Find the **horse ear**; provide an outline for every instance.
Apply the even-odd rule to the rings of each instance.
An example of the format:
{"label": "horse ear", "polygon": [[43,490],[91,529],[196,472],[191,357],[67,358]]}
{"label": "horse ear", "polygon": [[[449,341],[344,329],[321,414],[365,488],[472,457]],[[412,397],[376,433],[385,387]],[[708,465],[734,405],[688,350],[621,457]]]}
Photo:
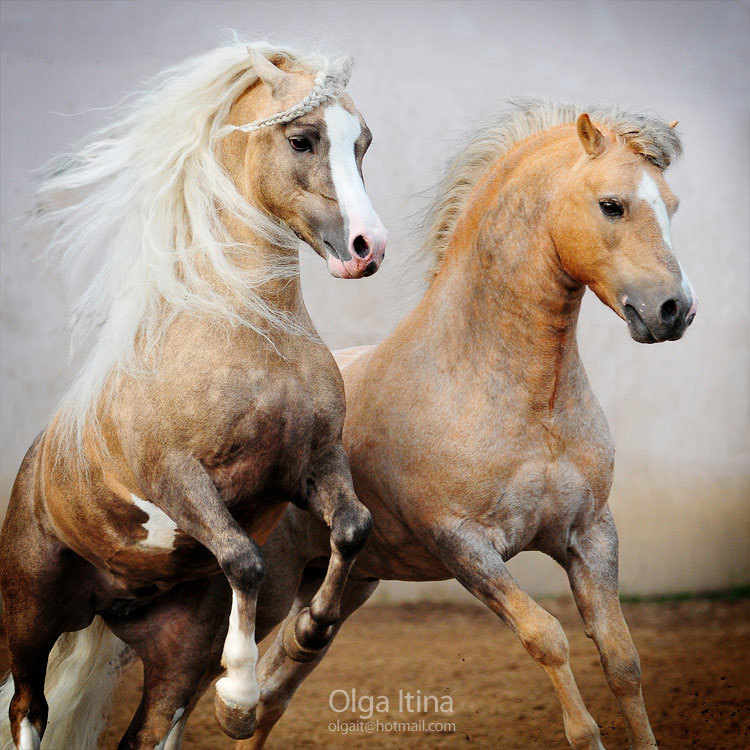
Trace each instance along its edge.
{"label": "horse ear", "polygon": [[353,59],[349,56],[344,56],[336,59],[331,62],[328,67],[327,72],[337,78],[341,83],[343,88],[345,88],[349,81],[353,67]]}
{"label": "horse ear", "polygon": [[583,146],[586,152],[593,158],[602,153],[606,145],[606,140],[602,133],[595,127],[587,113],[582,113],[578,118],[576,123],[578,135]]}
{"label": "horse ear", "polygon": [[260,80],[269,87],[275,97],[282,95],[288,89],[290,76],[275,65],[261,53],[249,46],[247,48],[252,60],[253,67]]}

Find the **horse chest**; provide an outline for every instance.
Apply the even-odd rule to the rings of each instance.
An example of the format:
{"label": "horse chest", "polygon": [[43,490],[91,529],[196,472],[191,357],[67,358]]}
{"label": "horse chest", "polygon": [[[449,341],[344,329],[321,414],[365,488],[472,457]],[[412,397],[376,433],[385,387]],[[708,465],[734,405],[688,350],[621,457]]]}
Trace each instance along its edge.
{"label": "horse chest", "polygon": [[298,494],[308,471],[311,460],[332,445],[337,435],[337,424],[331,413],[321,409],[315,400],[302,393],[274,404],[249,411],[223,438],[220,450],[202,460],[221,495],[231,505],[262,491],[283,494],[292,500]]}
{"label": "horse chest", "polygon": [[524,549],[540,549],[552,553],[564,545],[570,531],[593,517],[607,500],[612,481],[613,455],[610,444],[582,440],[572,443],[560,435],[552,441],[554,450],[550,450],[550,441],[546,440],[510,467],[486,506],[488,519],[501,533],[508,551],[513,554]]}
{"label": "horse chest", "polygon": [[259,493],[281,494],[293,500],[303,485],[311,462],[334,444],[340,434],[344,408],[342,391],[327,382],[308,383],[295,373],[267,381],[259,387],[238,382],[226,389],[232,393],[232,400],[211,427],[212,439],[207,442],[201,460],[223,498],[230,505],[250,499]]}
{"label": "horse chest", "polygon": [[[57,504],[62,510],[58,525],[65,526],[67,541],[81,556],[110,571],[117,589],[134,591],[152,584],[167,585],[185,578],[215,573],[216,561],[173,523],[160,506],[159,498],[139,484],[132,469],[133,461],[157,466],[163,452],[180,451],[199,461],[236,520],[258,544],[263,544],[286,507],[303,493],[310,464],[339,439],[344,408],[342,391],[334,378],[319,377],[306,383],[296,371],[277,372],[275,377],[248,377],[246,368],[226,367],[209,377],[193,375],[194,388],[183,390],[170,411],[149,415],[148,430],[130,429],[127,434],[133,436],[149,433],[149,442],[137,442],[131,454],[114,453],[102,477],[94,476],[81,493],[73,493],[81,502],[68,499]],[[67,516],[87,519],[86,527],[101,531],[96,540],[78,538],[75,528],[67,529]],[[64,512],[75,502],[77,513]]]}

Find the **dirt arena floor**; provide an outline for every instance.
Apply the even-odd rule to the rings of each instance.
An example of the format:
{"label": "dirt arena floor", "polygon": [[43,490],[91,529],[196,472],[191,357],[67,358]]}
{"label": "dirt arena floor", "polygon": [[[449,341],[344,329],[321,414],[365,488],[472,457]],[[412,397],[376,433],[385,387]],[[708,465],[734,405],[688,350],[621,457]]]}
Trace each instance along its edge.
{"label": "dirt arena floor", "polygon": [[[488,748],[495,750],[567,749],[558,702],[544,673],[532,661],[508,629],[483,607],[418,604],[369,606],[352,616],[324,661],[302,687],[268,742],[269,750],[308,748],[385,748],[389,749]],[[661,750],[692,748],[719,750],[750,748],[750,599],[732,601],[696,600],[678,602],[624,604],[625,613],[641,655],[644,677],[644,694]],[[628,748],[626,733],[614,699],[606,685],[595,648],[585,635],[575,606],[568,600],[543,600],[543,605],[561,620],[570,640],[572,666],[587,706],[600,725],[603,741],[608,750]],[[387,696],[390,710],[373,713],[372,719],[383,722],[454,722],[455,732],[415,731],[341,732],[329,730],[330,723],[357,721],[359,712],[334,712],[328,704],[332,690],[353,691],[360,696]],[[212,715],[213,688],[203,698],[187,727],[185,750],[221,750],[234,744],[219,732]],[[105,747],[114,749],[137,703],[141,677],[136,667],[127,676]],[[399,692],[452,697],[453,713],[399,711]],[[336,693],[337,708],[344,707],[343,693]]]}
{"label": "dirt arena floor", "polygon": [[[304,684],[268,742],[269,750],[308,748],[380,748],[391,749],[490,748],[494,750],[522,750],[567,748],[558,703],[545,674],[535,665],[511,633],[489,612],[480,607],[428,604],[367,607],[354,615],[336,641],[328,657]],[[692,748],[719,750],[750,748],[750,599],[732,601],[696,600],[678,602],[625,604],[625,613],[641,655],[644,675],[644,694],[661,750]],[[627,748],[626,734],[613,697],[608,691],[594,646],[584,634],[575,606],[568,600],[542,600],[543,605],[561,620],[570,640],[572,666],[586,704],[599,723],[604,744],[610,750]],[[398,729],[343,734],[328,727],[334,722],[357,722],[359,712],[334,712],[328,704],[332,690],[355,691],[357,698],[382,695],[388,699],[388,709],[373,713],[372,719],[382,722],[454,722],[454,732]],[[235,744],[220,733],[212,714],[213,687],[203,698],[187,727],[184,750],[222,750]],[[103,747],[112,750],[127,726],[139,699],[141,675],[136,665],[126,675]],[[454,713],[399,711],[399,692],[426,695],[451,697]],[[336,693],[337,708],[344,707],[343,693]]]}

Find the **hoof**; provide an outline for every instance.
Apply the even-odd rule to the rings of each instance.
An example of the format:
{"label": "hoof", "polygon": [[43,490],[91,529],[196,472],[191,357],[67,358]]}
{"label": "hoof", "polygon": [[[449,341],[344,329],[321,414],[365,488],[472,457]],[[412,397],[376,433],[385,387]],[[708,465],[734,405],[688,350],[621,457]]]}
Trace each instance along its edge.
{"label": "hoof", "polygon": [[294,661],[303,663],[313,661],[319,656],[325,645],[318,648],[307,648],[299,643],[296,632],[296,624],[300,616],[304,614],[307,610],[303,610],[296,618],[288,623],[285,628],[283,634],[283,644],[284,650],[287,656]]}
{"label": "hoof", "polygon": [[214,701],[214,711],[215,717],[222,731],[232,739],[240,740],[252,737],[256,729],[256,707],[245,709],[238,706],[225,703],[217,691]]}

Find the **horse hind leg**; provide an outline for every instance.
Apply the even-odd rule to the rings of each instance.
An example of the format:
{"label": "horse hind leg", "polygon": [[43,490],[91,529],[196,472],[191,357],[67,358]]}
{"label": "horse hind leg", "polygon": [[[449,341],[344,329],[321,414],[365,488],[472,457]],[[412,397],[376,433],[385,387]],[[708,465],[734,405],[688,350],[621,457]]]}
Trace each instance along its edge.
{"label": "horse hind leg", "polygon": [[21,750],[37,750],[47,725],[48,715],[48,705],[44,693],[45,680],[49,655],[56,641],[66,629],[66,622],[55,613],[53,591],[40,591],[34,587],[36,572],[42,578],[55,575],[52,569],[28,569],[17,571],[17,587],[3,586],[4,602],[3,620],[9,647],[11,676],[2,687],[2,704],[8,706],[9,727],[3,718],[0,738],[3,747],[7,747],[10,739]]}
{"label": "horse hind leg", "polygon": [[[14,691],[9,705],[10,737],[3,736],[3,747],[15,747],[19,750],[38,750],[47,723],[48,706],[43,693],[46,660],[52,645],[45,646],[39,645],[33,648],[15,642],[10,646],[12,667],[12,680],[3,686],[3,690]],[[13,744],[8,743],[9,738]]]}
{"label": "horse hind leg", "polygon": [[107,622],[115,633],[132,647],[141,659],[144,669],[144,685],[141,701],[128,729],[119,744],[119,750],[135,750],[141,748],[157,748],[161,750],[178,750],[187,718],[210,681],[203,679],[212,666],[210,659],[224,633],[225,614],[229,606],[230,590],[223,575],[214,578],[180,584],[137,611],[125,616],[107,615]]}
{"label": "horse hind leg", "polygon": [[[34,587],[34,573],[38,573],[42,579],[48,572],[43,569],[28,569],[18,572],[17,587],[3,586],[3,599],[4,605],[3,620],[8,642],[12,680],[7,680],[2,689],[6,700],[12,691],[8,709],[10,738],[5,733],[7,729],[3,725],[2,747],[8,747],[11,738],[17,750],[38,750],[48,720],[48,706],[44,693],[44,689],[48,658],[54,644],[65,629],[65,624],[56,617],[50,599]],[[4,558],[3,563],[9,563],[8,559]]]}
{"label": "horse hind leg", "polygon": [[302,662],[294,659],[287,653],[284,635],[286,627],[293,622],[300,612],[309,605],[322,579],[317,571],[308,569],[299,589],[297,599],[272,644],[259,663],[258,671],[261,690],[261,696],[258,708],[258,723],[256,732],[250,740],[238,743],[237,750],[262,750],[276,723],[280,720],[298,688],[323,659],[333,639],[347,618],[368,600],[378,585],[378,581],[365,581],[349,579],[346,584],[341,601],[340,617],[334,626],[334,630],[326,646],[317,651],[314,659]]}
{"label": "horse hind leg", "polygon": [[349,572],[359,552],[367,540],[372,524],[370,513],[355,496],[348,464],[343,448],[340,444],[314,467],[308,478],[308,511],[326,524],[330,530],[330,556],[328,568],[322,584],[311,600],[310,606],[302,609],[296,617],[285,625],[282,636],[285,652],[293,660],[302,662],[316,660],[319,652],[330,642],[341,615],[341,603]]}
{"label": "horse hind leg", "polygon": [[0,589],[3,599],[3,621],[8,641],[12,681],[7,680],[2,690],[4,700],[12,693],[8,709],[9,724],[4,718],[0,721],[0,744],[4,747],[15,745],[20,750],[36,750],[39,746],[48,720],[48,706],[44,693],[48,659],[53,646],[63,632],[80,629],[88,625],[95,614],[90,610],[85,582],[88,565],[40,529],[33,514],[35,477],[33,464],[36,444],[27,453],[14,486],[0,539]]}

